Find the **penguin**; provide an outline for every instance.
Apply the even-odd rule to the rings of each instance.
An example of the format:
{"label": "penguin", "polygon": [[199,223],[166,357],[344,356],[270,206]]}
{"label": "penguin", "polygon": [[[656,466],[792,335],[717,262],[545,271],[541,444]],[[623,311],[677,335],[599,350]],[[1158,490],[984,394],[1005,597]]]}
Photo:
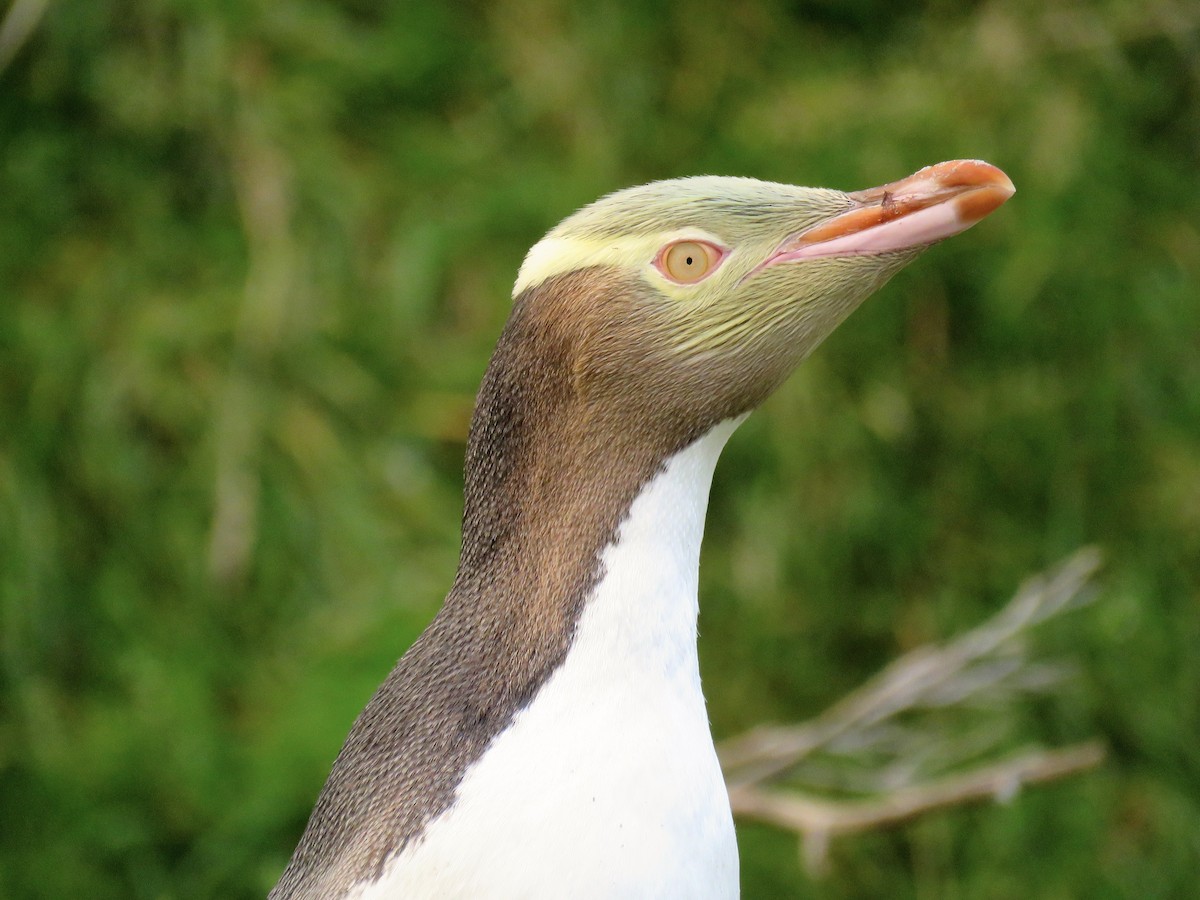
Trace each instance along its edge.
{"label": "penguin", "polygon": [[965,230],[1003,204],[1015,191],[1007,175],[987,162],[960,160],[935,164],[891,184],[851,193],[732,177],[702,176],[654,182],[609,194],[569,216],[529,250],[515,282],[512,308],[478,392],[466,450],[461,559],[448,595],[432,622],[402,657],[356,720],[270,900],[445,898],[733,898],[739,894],[738,854],[732,815],[708,720],[697,658],[698,566],[708,495],[718,455],[735,428],[861,303],[930,245]]}

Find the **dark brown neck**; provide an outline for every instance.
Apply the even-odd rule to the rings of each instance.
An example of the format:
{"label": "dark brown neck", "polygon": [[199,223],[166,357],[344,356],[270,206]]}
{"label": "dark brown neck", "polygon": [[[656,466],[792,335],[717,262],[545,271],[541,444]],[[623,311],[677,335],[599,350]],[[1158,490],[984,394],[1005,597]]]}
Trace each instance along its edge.
{"label": "dark brown neck", "polygon": [[[602,574],[600,558],[639,492],[671,456],[721,421],[753,406],[750,396],[723,396],[715,387],[692,383],[687,368],[664,373],[639,359],[650,325],[638,318],[642,303],[614,313],[612,304],[627,302],[630,287],[599,271],[568,274],[524,293],[515,304],[481,386],[467,450],[462,555],[454,585],[434,621],[406,653],[356,721],[315,808],[302,841],[273,898],[329,895],[377,871],[387,858],[421,835],[427,823],[454,803],[455,790],[466,771],[563,663],[585,602]],[[595,325],[596,310],[619,327]]]}

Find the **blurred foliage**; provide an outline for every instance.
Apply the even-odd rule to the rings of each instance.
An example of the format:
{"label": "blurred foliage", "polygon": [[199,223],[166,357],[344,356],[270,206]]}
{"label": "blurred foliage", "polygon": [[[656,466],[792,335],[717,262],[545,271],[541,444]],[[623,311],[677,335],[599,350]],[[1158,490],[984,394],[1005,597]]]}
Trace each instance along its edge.
{"label": "blurred foliage", "polygon": [[34,16],[26,42],[0,35],[0,339],[0,897],[262,897],[285,863],[349,722],[436,608],[455,567],[464,426],[523,251],[562,216],[605,191],[649,179],[712,171],[852,189],[889,181],[935,160],[978,155],[1002,166],[1019,186],[1015,199],[980,227],[930,252],[855,316],[733,439],[716,477],[702,577],[702,664],[716,732],[812,714],[901,651],[983,620],[1028,573],[1091,541],[1109,554],[1104,599],[1041,637],[1081,665],[1069,699],[1029,711],[1020,740],[1053,742],[1102,733],[1115,751],[1104,771],[1020,796],[1008,805],[964,810],[836,845],[831,876],[810,881],[788,836],[753,826],[740,832],[746,897],[1193,897],[1200,859],[1200,277],[1200,7],[1189,0],[1109,0],[640,2],[273,0],[14,3],[7,12]]}

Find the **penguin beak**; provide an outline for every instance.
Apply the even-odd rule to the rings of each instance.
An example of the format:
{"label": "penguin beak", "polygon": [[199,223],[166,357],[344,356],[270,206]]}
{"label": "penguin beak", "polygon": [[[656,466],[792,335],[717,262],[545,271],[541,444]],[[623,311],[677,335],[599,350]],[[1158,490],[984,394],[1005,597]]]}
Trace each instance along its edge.
{"label": "penguin beak", "polygon": [[803,259],[871,255],[923,247],[962,232],[998,208],[1016,191],[1012,181],[999,168],[978,160],[954,160],[929,166],[899,181],[847,195],[853,204],[850,209],[786,239],[767,264]]}

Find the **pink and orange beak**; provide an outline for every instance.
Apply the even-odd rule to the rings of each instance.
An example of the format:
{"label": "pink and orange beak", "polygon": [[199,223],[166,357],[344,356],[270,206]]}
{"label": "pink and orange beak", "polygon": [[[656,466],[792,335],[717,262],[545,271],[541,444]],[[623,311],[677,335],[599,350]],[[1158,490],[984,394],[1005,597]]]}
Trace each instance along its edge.
{"label": "pink and orange beak", "polygon": [[929,166],[901,180],[883,186],[848,194],[855,204],[853,208],[789,238],[766,264],[824,257],[870,255],[922,247],[962,232],[998,208],[1016,191],[1012,182],[1000,168],[978,160],[954,160]]}

